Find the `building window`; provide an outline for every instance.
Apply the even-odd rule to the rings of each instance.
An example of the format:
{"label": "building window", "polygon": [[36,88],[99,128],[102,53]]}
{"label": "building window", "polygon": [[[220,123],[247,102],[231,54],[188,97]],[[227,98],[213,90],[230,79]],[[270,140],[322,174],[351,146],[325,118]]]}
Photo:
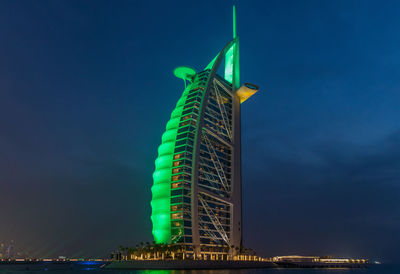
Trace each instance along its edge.
{"label": "building window", "polygon": [[172,189],[178,188],[182,186],[182,182],[178,182],[180,183],[173,183],[171,186]]}
{"label": "building window", "polygon": [[176,160],[182,158],[183,154],[182,153],[174,155],[174,159]]}

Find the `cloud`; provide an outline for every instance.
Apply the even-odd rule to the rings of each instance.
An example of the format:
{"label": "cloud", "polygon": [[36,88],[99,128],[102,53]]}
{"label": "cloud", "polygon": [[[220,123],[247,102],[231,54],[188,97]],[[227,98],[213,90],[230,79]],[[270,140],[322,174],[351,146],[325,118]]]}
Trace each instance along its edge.
{"label": "cloud", "polygon": [[[381,256],[394,260],[394,243],[400,243],[400,237],[394,232],[400,230],[400,205],[398,201],[400,197],[400,129],[378,141],[365,145],[337,141],[314,143],[307,143],[294,137],[289,140],[264,138],[262,144],[248,145],[249,151],[245,152],[254,156],[244,158],[244,189],[245,235],[246,243],[261,250],[263,245],[269,245],[268,255],[273,255],[277,252],[283,254],[294,252],[305,254],[319,254],[323,252],[336,255]],[[256,240],[260,233],[267,236],[261,242]],[[256,227],[263,227],[263,233]]]}

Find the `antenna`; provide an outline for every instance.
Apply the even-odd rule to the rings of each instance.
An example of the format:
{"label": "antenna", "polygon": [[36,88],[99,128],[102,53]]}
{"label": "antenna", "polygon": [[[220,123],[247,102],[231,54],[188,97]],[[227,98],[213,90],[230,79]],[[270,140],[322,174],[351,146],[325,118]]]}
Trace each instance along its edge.
{"label": "antenna", "polygon": [[240,86],[240,78],[239,57],[239,39],[237,35],[237,18],[236,7],[234,3],[233,6],[233,37],[236,41],[236,42],[233,46],[231,55],[232,61],[232,78],[233,88],[237,90]]}
{"label": "antenna", "polygon": [[234,3],[233,6],[233,38],[236,38],[237,37],[236,24],[236,8]]}

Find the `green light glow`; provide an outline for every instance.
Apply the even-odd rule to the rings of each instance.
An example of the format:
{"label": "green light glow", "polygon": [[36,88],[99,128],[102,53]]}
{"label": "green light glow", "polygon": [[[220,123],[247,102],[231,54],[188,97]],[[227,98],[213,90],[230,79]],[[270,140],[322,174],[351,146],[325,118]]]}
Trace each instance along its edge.
{"label": "green light glow", "polygon": [[171,115],[171,117],[166,126],[166,130],[162,136],[162,142],[158,149],[158,156],[155,161],[155,170],[153,174],[152,199],[151,203],[152,211],[151,219],[153,224],[153,229],[152,231],[154,239],[156,243],[166,243],[170,242],[171,236],[170,209],[171,182],[173,158],[177,133],[183,108],[190,86],[188,86],[183,93]]}
{"label": "green light glow", "polygon": [[226,52],[225,59],[225,73],[224,78],[230,83],[232,83],[233,79],[233,60],[234,48],[235,44]]}
{"label": "green light glow", "polygon": [[174,75],[178,78],[185,80],[187,80],[192,81],[194,76],[196,75],[196,71],[192,68],[184,66],[183,66],[176,68],[174,71]]}
{"label": "green light glow", "polygon": [[[230,83],[234,82],[233,81],[234,73],[235,75],[235,81],[239,80],[238,79],[239,68],[238,65],[238,54],[239,54],[237,41],[235,42],[230,49],[226,52],[225,57],[225,65],[224,78]],[[237,38],[236,25],[236,9],[234,5],[233,6],[233,39]]]}
{"label": "green light glow", "polygon": [[[162,141],[158,149],[158,155],[155,161],[155,170],[153,174],[152,199],[151,203],[152,211],[151,219],[153,224],[153,235],[155,243],[171,243],[171,187],[172,179],[173,159],[178,129],[180,123],[184,105],[186,101],[189,92],[195,84],[191,83],[185,89],[174,110],[172,111],[170,119],[166,126],[166,130],[161,137]],[[223,56],[220,54],[225,54],[225,78],[228,82],[236,84],[234,89],[237,89],[239,84],[239,43],[236,34],[236,12],[234,6],[233,11],[233,32],[234,40],[229,43],[207,66],[205,70],[218,69]],[[175,71],[178,77],[185,79],[185,86],[187,77],[193,79],[190,73],[185,73],[186,68],[181,71]],[[174,235],[182,235],[182,230],[177,234],[174,228]]]}
{"label": "green light glow", "polygon": [[207,69],[211,70],[213,66],[219,55],[219,53],[207,66],[205,69],[205,70],[209,70]]}
{"label": "green light glow", "polygon": [[233,38],[236,38],[237,36],[236,25],[237,27],[236,18],[236,8],[234,4],[233,7]]}

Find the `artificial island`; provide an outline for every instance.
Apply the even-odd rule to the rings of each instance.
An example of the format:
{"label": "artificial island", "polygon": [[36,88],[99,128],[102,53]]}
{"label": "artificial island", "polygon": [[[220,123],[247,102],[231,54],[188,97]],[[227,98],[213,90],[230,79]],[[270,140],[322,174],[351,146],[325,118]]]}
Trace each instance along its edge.
{"label": "artificial island", "polygon": [[[233,5],[233,37],[202,71],[197,72],[189,67],[179,67],[173,72],[177,77],[183,79],[185,88],[172,113],[162,137],[162,142],[158,149],[158,156],[155,161],[155,170],[153,174],[152,199],[151,203],[154,244],[150,244],[123,249],[118,258],[132,263],[112,264],[122,267],[143,265],[147,267],[198,268],[207,267],[251,266],[270,267],[277,264],[303,264],[327,266],[339,266],[361,264],[367,260],[335,259],[330,257],[300,256],[288,256],[269,258],[260,258],[250,249],[244,249],[242,242],[242,185],[241,162],[241,105],[258,91],[258,86],[250,83],[240,84],[239,55],[239,39],[236,28],[236,9]],[[149,263],[139,264],[143,259]]]}

